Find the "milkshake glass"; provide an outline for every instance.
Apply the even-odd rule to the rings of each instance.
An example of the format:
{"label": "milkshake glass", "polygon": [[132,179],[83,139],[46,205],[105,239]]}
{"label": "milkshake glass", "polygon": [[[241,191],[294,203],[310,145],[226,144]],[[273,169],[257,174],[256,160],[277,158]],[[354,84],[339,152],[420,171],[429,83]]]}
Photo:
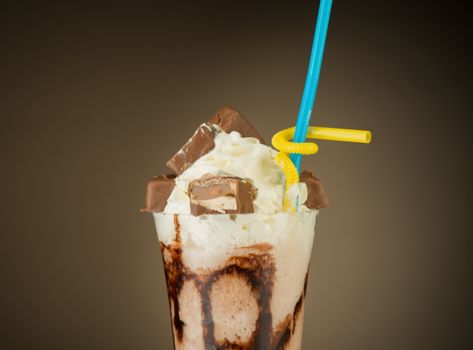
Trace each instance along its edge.
{"label": "milkshake glass", "polygon": [[202,215],[153,213],[162,254],[168,291],[175,350],[242,349],[267,350],[280,349],[301,350],[301,344],[308,269],[313,242],[317,210],[298,212],[281,212],[273,214],[216,214]]}

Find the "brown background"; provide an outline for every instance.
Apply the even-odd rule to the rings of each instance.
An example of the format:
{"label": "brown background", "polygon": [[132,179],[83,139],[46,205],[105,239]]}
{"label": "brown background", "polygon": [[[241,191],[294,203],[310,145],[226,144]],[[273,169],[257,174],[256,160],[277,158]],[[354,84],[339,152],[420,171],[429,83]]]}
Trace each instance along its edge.
{"label": "brown background", "polygon": [[[171,349],[171,334],[159,247],[151,217],[139,213],[147,178],[165,172],[164,162],[191,134],[196,127],[222,105],[234,105],[250,118],[268,140],[274,132],[294,124],[303,87],[318,2],[190,1],[172,5],[154,1],[145,5],[116,3],[110,6],[37,3],[3,7],[1,14],[1,189],[1,317],[0,346],[4,349]],[[466,349],[472,340],[472,270],[468,260],[472,245],[470,217],[471,205],[471,56],[467,51],[471,44],[470,8],[460,2],[447,8],[431,2],[335,1],[313,123],[336,127],[370,128],[375,135],[370,146],[319,142],[320,154],[305,158],[304,168],[314,168],[323,180],[333,205],[319,216],[308,289],[304,349]]]}

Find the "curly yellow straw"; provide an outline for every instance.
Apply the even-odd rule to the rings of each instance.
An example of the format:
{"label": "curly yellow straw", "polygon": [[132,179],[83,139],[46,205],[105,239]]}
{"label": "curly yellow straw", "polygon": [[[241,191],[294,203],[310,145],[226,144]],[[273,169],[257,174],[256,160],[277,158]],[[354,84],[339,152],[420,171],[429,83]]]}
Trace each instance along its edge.
{"label": "curly yellow straw", "polygon": [[[299,176],[298,171],[289,157],[289,153],[296,153],[306,155],[318,153],[318,145],[312,142],[295,143],[290,141],[294,136],[295,126],[281,131],[275,134],[272,138],[272,145],[280,152],[276,155],[275,159],[278,164],[283,170],[286,176],[286,194],[292,186],[299,182]],[[363,143],[371,143],[371,132],[366,130],[345,129],[320,127],[309,126],[306,137],[310,139],[330,140],[337,141]],[[284,199],[284,209],[290,211],[295,211],[295,206],[290,201],[287,194]]]}

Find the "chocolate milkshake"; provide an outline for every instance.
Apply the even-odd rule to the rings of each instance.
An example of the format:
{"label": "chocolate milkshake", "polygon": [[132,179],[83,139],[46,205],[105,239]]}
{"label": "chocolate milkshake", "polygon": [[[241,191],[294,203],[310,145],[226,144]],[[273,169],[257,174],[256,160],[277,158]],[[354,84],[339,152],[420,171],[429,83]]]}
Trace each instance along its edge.
{"label": "chocolate milkshake", "polygon": [[[153,213],[161,248],[169,297],[175,349],[300,349],[308,270],[318,209],[326,207],[328,202],[320,182],[311,171],[301,173],[300,184],[288,193],[285,188],[285,175],[274,159],[277,152],[264,144],[264,140],[254,127],[236,109],[225,107],[218,111],[208,122],[201,125],[187,142],[167,163],[174,174],[154,177],[148,184],[144,210]],[[297,212],[284,211],[283,200],[286,195],[301,203]]]}

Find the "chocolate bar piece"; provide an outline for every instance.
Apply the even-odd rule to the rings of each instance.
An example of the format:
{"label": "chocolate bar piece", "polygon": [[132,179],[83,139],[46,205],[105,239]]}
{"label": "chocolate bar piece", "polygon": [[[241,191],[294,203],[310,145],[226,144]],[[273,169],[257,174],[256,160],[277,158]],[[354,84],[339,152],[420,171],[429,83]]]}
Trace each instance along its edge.
{"label": "chocolate bar piece", "polygon": [[251,123],[236,110],[229,107],[222,107],[215,115],[211,117],[208,123],[200,125],[194,134],[171,159],[167,162],[167,166],[176,174],[180,175],[197,160],[215,147],[214,139],[218,130],[216,126],[228,133],[232,131],[237,131],[244,137],[252,137],[257,138],[260,142],[264,144],[264,140]]}
{"label": "chocolate bar piece", "polygon": [[325,208],[329,206],[329,202],[322,185],[319,179],[315,176],[313,172],[306,171],[302,171],[300,175],[300,182],[304,182],[306,185],[308,194],[306,202],[303,204],[307,207],[311,209],[316,209]]}
{"label": "chocolate bar piece", "polygon": [[242,137],[253,137],[258,139],[262,145],[264,143],[264,139],[258,132],[255,128],[246,118],[233,108],[229,107],[224,107],[219,110],[216,113],[209,121],[209,123],[218,125],[221,129],[228,133],[232,131],[236,131],[240,133]]}
{"label": "chocolate bar piece", "polygon": [[197,160],[215,147],[214,139],[217,132],[217,130],[214,126],[207,124],[201,124],[194,134],[170,160],[165,164],[174,172],[179,175],[181,174]]}
{"label": "chocolate bar piece", "polygon": [[254,208],[253,201],[255,197],[255,191],[253,186],[249,180],[242,179],[238,177],[230,176],[217,176],[206,174],[201,178],[190,182],[188,186],[188,192],[190,200],[191,215],[198,216],[204,214],[219,214],[254,213]]}
{"label": "chocolate bar piece", "polygon": [[169,197],[175,186],[175,175],[160,175],[152,178],[148,183],[146,192],[145,197],[145,207],[140,211],[147,212],[162,212],[166,206]]}

